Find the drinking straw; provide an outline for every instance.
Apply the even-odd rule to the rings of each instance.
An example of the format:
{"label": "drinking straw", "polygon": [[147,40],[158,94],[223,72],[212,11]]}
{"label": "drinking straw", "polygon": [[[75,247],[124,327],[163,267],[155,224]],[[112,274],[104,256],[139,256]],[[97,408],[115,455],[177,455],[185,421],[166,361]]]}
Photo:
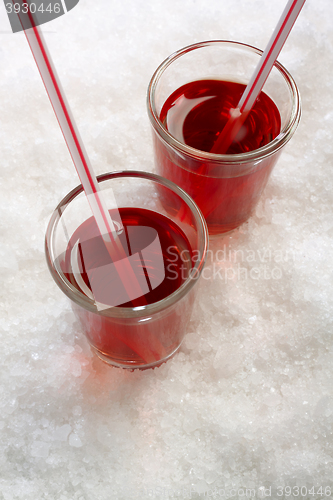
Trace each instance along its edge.
{"label": "drinking straw", "polygon": [[[95,175],[81,137],[78,130],[46,45],[43,35],[38,27],[33,27],[24,31],[50,100],[64,137],[73,161],[101,235],[110,254],[112,253],[113,260],[117,258],[115,264],[128,261],[112,220],[103,198]],[[131,279],[125,279],[126,274],[121,275],[123,283],[126,289],[130,288],[131,293],[133,293],[133,288],[138,287],[139,284],[132,269]],[[111,193],[113,200],[113,208],[117,210],[116,202]],[[128,271],[129,273],[132,268],[128,262]],[[140,289],[138,289],[136,296],[140,296]]]}
{"label": "drinking straw", "polygon": [[[77,127],[43,36],[41,30],[36,26],[27,0],[21,0],[22,4],[26,6],[24,17],[20,15],[21,9],[17,13],[43,82],[62,132],[94,217],[106,247],[111,257],[129,297],[140,297],[144,295],[118,236],[114,224],[108,211],[87,153]],[[150,362],[156,359],[162,359],[165,349],[156,339],[150,349],[148,344],[131,346],[144,360]],[[114,210],[118,210],[113,193],[111,195]],[[15,0],[11,1],[15,5]]]}
{"label": "drinking straw", "polygon": [[306,0],[289,0],[270,39],[266,48],[236,108],[231,110],[229,120],[218,137],[210,153],[222,154],[225,153],[233,141],[253,106],[261,90],[265,83],[276,60],[296,20]]}

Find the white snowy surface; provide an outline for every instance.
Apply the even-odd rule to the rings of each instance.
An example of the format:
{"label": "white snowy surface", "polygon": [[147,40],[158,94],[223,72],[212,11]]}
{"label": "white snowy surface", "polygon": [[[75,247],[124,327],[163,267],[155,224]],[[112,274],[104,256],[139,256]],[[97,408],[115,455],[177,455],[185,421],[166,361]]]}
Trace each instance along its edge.
{"label": "white snowy surface", "polygon": [[[0,500],[113,500],[187,498],[284,498],[328,499],[333,480],[332,429],[333,420],[332,363],[333,349],[333,91],[333,1],[307,1],[279,59],[291,72],[299,85],[303,106],[302,122],[274,171],[254,216],[231,236],[214,241],[187,336],[179,354],[156,370],[129,372],[109,367],[94,357],[73,316],[69,304],[51,278],[44,259],[44,233],[52,211],[65,194],[79,182],[24,35],[11,33],[4,6],[0,4],[0,140],[1,156],[0,235],[1,314],[0,413]],[[233,39],[264,48],[286,3],[282,0],[122,0],[82,0],[70,13],[42,27],[96,173],[131,168],[153,171],[152,145],[145,103],[147,86],[154,69],[172,52],[188,44],[209,39]]]}

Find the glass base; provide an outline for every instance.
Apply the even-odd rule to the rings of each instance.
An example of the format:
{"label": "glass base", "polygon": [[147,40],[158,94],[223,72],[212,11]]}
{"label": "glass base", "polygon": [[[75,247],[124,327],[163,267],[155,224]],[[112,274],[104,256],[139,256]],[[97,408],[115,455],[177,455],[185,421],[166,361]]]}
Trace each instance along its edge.
{"label": "glass base", "polygon": [[127,369],[132,371],[136,369],[143,370],[157,367],[164,363],[174,356],[181,346],[181,342],[169,355],[162,359],[152,363],[146,364],[139,364],[135,361],[118,361],[110,357],[104,353],[100,351],[91,345],[92,350],[101,360],[109,365],[119,368]]}

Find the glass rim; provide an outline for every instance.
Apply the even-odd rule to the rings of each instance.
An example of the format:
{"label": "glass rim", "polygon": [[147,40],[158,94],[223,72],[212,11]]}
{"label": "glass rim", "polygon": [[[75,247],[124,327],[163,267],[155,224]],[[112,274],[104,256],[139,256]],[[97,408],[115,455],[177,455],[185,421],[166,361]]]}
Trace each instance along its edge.
{"label": "glass rim", "polygon": [[124,177],[141,178],[158,183],[169,188],[175,193],[186,203],[194,217],[198,227],[199,254],[200,258],[195,261],[190,275],[178,289],[163,299],[153,303],[138,307],[121,307],[117,306],[102,310],[97,310],[94,302],[81,292],[67,280],[60,268],[53,265],[56,260],[53,252],[54,246],[54,238],[56,233],[57,227],[66,208],[73,200],[83,192],[83,186],[80,184],[70,191],[60,202],[55,209],[50,219],[45,236],[45,254],[48,267],[51,274],[54,280],[61,290],[74,302],[85,309],[103,316],[115,318],[131,318],[144,317],[166,309],[178,301],[190,291],[200,276],[204,267],[207,255],[209,236],[206,222],[200,210],[189,195],[173,182],[166,179],[157,174],[137,170],[111,171],[96,177],[99,183],[113,179]]}
{"label": "glass rim", "polygon": [[300,120],[301,112],[301,104],[299,91],[295,81],[289,72],[280,62],[276,61],[274,65],[284,79],[290,91],[292,98],[292,106],[289,121],[274,140],[258,149],[244,153],[236,154],[218,154],[202,151],[189,146],[179,141],[166,130],[158,116],[155,105],[155,92],[158,84],[164,72],[171,64],[182,56],[194,50],[214,45],[218,45],[242,48],[250,52],[255,53],[261,56],[263,51],[251,45],[240,42],[220,39],[222,40],[211,40],[199,42],[189,45],[175,52],[165,59],[158,67],[154,73],[148,85],[147,100],[148,116],[153,127],[165,143],[195,159],[211,161],[218,163],[239,164],[246,163],[252,160],[260,160],[273,154],[283,147],[291,138],[297,127]]}

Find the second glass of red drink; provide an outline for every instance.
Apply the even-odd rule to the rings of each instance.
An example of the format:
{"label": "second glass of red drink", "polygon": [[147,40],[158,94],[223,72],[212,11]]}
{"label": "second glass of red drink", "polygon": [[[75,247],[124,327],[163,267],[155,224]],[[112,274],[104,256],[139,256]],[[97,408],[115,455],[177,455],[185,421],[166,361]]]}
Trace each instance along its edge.
{"label": "second glass of red drink", "polygon": [[71,300],[73,310],[79,320],[80,326],[96,354],[109,364],[124,368],[148,368],[157,366],[168,359],[179,349],[189,321],[197,288],[196,284],[202,272],[207,252],[208,234],[206,223],[200,211],[187,194],[171,182],[155,174],[136,171],[125,171],[106,174],[98,177],[98,182],[117,232],[118,242],[131,268],[131,274],[127,276],[120,272],[117,260],[106,248],[81,185],[69,193],[60,203],[54,212],[46,233],[46,257],[51,274],[58,286]]}
{"label": "second glass of red drink", "polygon": [[152,127],[156,170],[161,175],[173,181],[192,197],[201,210],[206,220],[211,238],[233,230],[250,218],[282,149],[295,132],[300,119],[300,100],[297,87],[292,77],[280,63],[276,62],[261,93],[245,122],[227,151],[215,152],[214,144],[230,116],[230,111],[236,107],[249,80],[262,54],[261,50],[238,42],[218,41],[209,41],[188,46],[172,55],[161,64],[152,77],[148,91],[148,112]]}

